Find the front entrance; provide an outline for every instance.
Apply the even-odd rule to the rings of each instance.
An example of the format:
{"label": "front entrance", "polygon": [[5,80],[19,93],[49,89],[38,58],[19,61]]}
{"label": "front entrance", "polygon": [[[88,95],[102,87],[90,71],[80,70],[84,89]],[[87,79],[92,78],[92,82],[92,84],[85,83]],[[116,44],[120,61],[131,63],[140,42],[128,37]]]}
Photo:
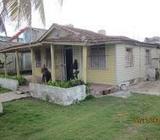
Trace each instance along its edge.
{"label": "front entrance", "polygon": [[71,80],[73,77],[73,52],[72,48],[66,48],[65,51],[65,56],[66,70],[66,80]]}

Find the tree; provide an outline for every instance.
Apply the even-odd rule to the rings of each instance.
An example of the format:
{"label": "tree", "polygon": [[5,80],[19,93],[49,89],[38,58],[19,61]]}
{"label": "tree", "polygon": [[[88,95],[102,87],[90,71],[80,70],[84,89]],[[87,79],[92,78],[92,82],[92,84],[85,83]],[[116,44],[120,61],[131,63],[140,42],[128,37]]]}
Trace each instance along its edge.
{"label": "tree", "polygon": [[[1,9],[0,14],[0,32],[5,32],[6,34],[5,24],[5,20],[8,16],[11,21],[16,21],[17,23],[17,27],[19,27],[25,20],[29,26],[30,24],[31,26],[32,18],[32,8],[39,11],[40,16],[43,24],[45,27],[45,14],[43,0],[1,0],[0,5]],[[63,5],[63,0],[58,0],[61,6]]]}

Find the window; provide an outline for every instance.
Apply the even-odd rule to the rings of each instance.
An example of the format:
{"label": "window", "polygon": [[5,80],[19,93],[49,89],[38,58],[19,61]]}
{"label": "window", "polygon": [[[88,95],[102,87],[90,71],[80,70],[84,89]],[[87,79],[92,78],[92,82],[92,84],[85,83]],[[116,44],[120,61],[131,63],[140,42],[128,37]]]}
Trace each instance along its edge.
{"label": "window", "polygon": [[132,67],[134,65],[133,58],[133,49],[131,48],[126,48],[126,67]]}
{"label": "window", "polygon": [[147,49],[146,52],[146,65],[150,65],[151,63],[151,53],[149,49]]}
{"label": "window", "polygon": [[36,63],[36,67],[41,67],[41,52],[38,48],[36,51],[35,49],[35,57]]}
{"label": "window", "polygon": [[47,68],[51,68],[51,53],[50,48],[46,48],[46,66]]}
{"label": "window", "polygon": [[101,69],[99,70],[103,69],[102,70],[106,68],[106,62],[105,47],[103,46],[98,46],[96,47],[90,47],[90,53],[89,58],[90,62],[89,65],[90,63],[90,68],[93,69]]}

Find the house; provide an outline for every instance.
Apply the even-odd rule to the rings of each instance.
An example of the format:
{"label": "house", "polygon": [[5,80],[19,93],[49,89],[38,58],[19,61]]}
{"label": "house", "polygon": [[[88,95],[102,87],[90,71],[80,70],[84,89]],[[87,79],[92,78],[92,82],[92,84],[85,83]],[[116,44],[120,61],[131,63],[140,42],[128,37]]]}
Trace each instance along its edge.
{"label": "house", "polygon": [[[28,43],[38,40],[46,30],[44,29],[37,28],[31,27],[26,27],[22,29],[13,36],[13,37],[9,40],[13,42],[17,41],[23,43]],[[30,72],[31,70],[31,56],[30,51],[31,50],[27,49],[24,51],[20,54],[19,53],[20,60],[21,58],[20,66],[20,70],[23,72]]]}
{"label": "house", "polygon": [[[10,53],[9,54],[5,53],[6,54],[0,54],[0,72],[4,72],[4,62],[6,58],[6,68],[8,72],[12,72],[11,73],[16,71],[15,56],[14,54]],[[5,37],[3,37],[3,40],[5,41],[0,40],[0,49],[4,49],[9,47],[13,45],[17,45],[21,44],[17,42],[12,42],[5,40]],[[7,38],[9,38],[8,36]]]}
{"label": "house", "polygon": [[5,36],[0,36],[0,41],[9,41],[11,37]]}
{"label": "house", "polygon": [[[17,44],[28,43],[34,41],[35,41],[47,30],[36,28],[27,27],[22,29],[18,32],[12,37],[8,37],[2,36],[0,38],[0,48],[8,47]],[[28,72],[27,73],[31,71],[31,58],[30,51],[29,49],[25,49],[27,50],[21,52],[18,56],[20,60],[19,64],[20,66],[20,70],[23,74],[24,73]],[[16,71],[15,53],[11,53],[6,55],[7,57],[6,64],[7,62],[7,71],[10,73],[15,73]],[[4,61],[4,57],[5,56],[1,55],[1,61]],[[3,67],[1,67],[0,70],[3,71]]]}
{"label": "house", "polygon": [[[51,72],[52,76],[52,80],[70,80],[73,75],[73,64],[76,59],[78,63],[78,72],[79,70],[78,78],[83,80],[85,82],[101,84],[118,85],[127,81],[131,81],[139,79],[143,79],[147,77],[148,73],[148,69],[154,70],[155,68],[159,68],[159,61],[153,61],[154,58],[160,58],[160,50],[158,44],[154,44],[146,43],[131,39],[127,37],[117,36],[108,36],[90,31],[76,28],[69,26],[65,26],[54,24],[37,40],[30,43],[26,43],[12,46],[8,48],[2,49],[1,48],[0,53],[15,52],[17,53],[29,48],[31,52],[32,70],[33,81],[38,82],[41,80],[41,69],[45,64]],[[19,73],[19,65],[17,65],[17,73]],[[20,61],[16,58],[17,64]]]}
{"label": "house", "polygon": [[151,43],[156,44],[154,43],[159,44],[160,44],[160,37],[159,36],[155,36],[150,38],[148,37],[146,37],[144,41],[144,42],[149,43]]}

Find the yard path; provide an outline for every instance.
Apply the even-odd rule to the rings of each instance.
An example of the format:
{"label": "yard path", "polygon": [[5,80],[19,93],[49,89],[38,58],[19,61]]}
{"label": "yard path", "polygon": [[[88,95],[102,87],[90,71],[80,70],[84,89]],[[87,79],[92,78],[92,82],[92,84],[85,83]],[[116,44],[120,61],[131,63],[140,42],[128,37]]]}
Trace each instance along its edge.
{"label": "yard path", "polygon": [[127,97],[131,96],[131,92],[129,90],[125,91],[118,91],[107,95],[110,96],[111,96],[123,98],[129,98]]}
{"label": "yard path", "polygon": [[120,91],[118,91],[114,93],[109,94],[109,96],[112,96],[124,98],[129,98],[127,97],[131,96],[132,93],[142,94],[151,95],[160,96],[160,81],[144,81],[146,82],[141,82],[135,85],[129,87],[128,90]]}
{"label": "yard path", "polygon": [[3,102],[1,103],[6,102],[19,99],[23,98],[30,97],[30,94],[26,93],[22,94],[16,94],[18,93],[11,91],[13,92],[9,92],[2,94],[0,94],[0,102]]}

